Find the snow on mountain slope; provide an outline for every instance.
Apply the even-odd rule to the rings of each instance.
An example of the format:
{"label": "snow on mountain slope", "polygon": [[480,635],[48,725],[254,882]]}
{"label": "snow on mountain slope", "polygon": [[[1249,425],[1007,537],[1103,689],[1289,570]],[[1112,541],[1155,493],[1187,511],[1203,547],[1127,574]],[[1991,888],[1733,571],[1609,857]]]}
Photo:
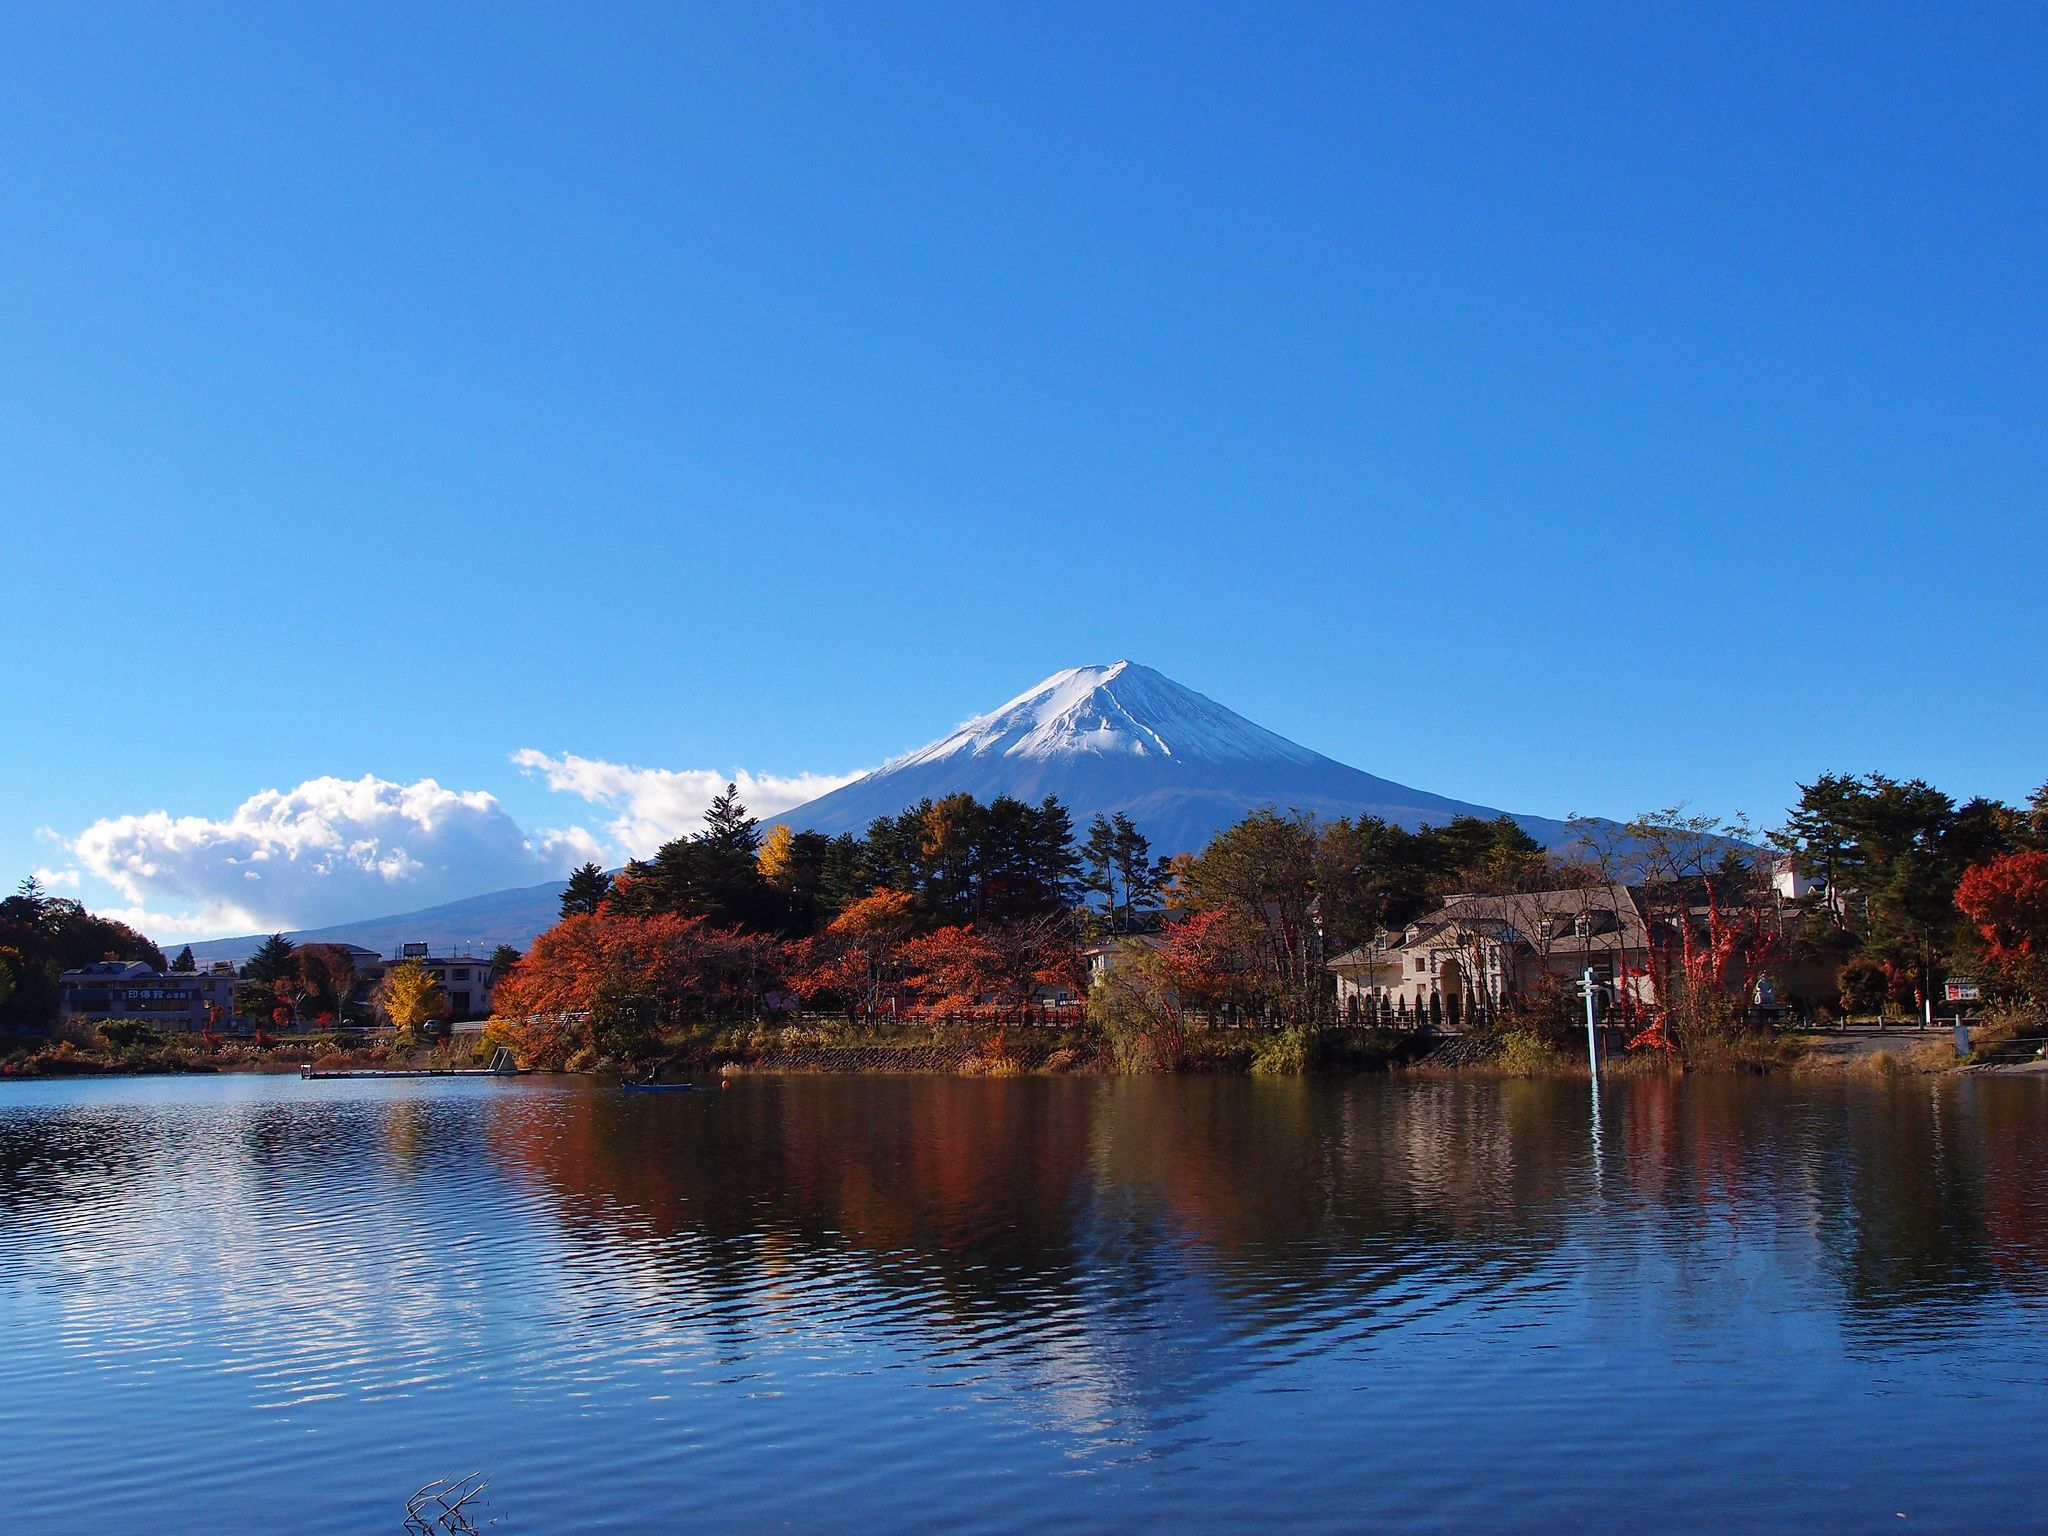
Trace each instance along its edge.
{"label": "snow on mountain slope", "polygon": [[1082,754],[1253,760],[1273,758],[1305,763],[1315,761],[1314,753],[1260,727],[1153,670],[1125,660],[1109,665],[1062,670],[993,712],[968,721],[945,739],[884,765],[879,774],[964,755],[1043,759]]}
{"label": "snow on mountain slope", "polygon": [[[1328,817],[1370,814],[1411,828],[1465,814],[1492,817],[1500,812],[1377,778],[1294,743],[1147,667],[1121,662],[1059,672],[990,713],[975,718],[928,746],[891,761],[859,780],[777,818],[801,829],[860,833],[878,816],[894,815],[924,799],[965,791],[985,801],[1003,793],[1034,800],[1053,793],[1067,805],[1082,828],[1095,815],[1123,811],[1139,824],[1159,852],[1193,850],[1250,810],[1266,804]],[[1517,816],[1534,837],[1551,845],[1569,840],[1564,824],[1541,817]]]}

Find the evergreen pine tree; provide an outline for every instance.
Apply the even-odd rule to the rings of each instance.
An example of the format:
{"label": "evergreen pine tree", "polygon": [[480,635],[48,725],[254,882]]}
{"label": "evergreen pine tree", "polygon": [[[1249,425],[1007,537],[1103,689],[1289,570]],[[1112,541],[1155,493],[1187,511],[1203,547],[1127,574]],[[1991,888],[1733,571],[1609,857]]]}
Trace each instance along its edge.
{"label": "evergreen pine tree", "polygon": [[596,863],[592,862],[579,867],[571,873],[560,901],[560,915],[565,918],[575,915],[593,915],[602,902],[612,894],[613,881]]}
{"label": "evergreen pine tree", "polygon": [[1031,851],[1034,877],[1042,893],[1042,899],[1049,908],[1064,908],[1074,901],[1081,864],[1075,845],[1073,819],[1065,806],[1054,795],[1047,795],[1038,805]]}
{"label": "evergreen pine tree", "polygon": [[1104,918],[1111,931],[1117,931],[1120,906],[1118,899],[1116,832],[1108,817],[1098,814],[1091,822],[1088,835],[1078,851],[1082,869],[1081,884],[1083,891],[1102,900]]}
{"label": "evergreen pine tree", "polygon": [[169,968],[172,973],[181,974],[188,974],[196,972],[196,961],[190,944],[182,948],[172,961]]}
{"label": "evergreen pine tree", "polygon": [[270,984],[293,969],[296,946],[281,933],[272,933],[259,947],[245,964],[240,973],[245,979]]}
{"label": "evergreen pine tree", "polygon": [[1149,842],[1126,814],[1118,813],[1112,817],[1112,850],[1116,876],[1123,893],[1123,924],[1128,931],[1138,929],[1141,917],[1157,909],[1164,863],[1152,860]]}
{"label": "evergreen pine tree", "polygon": [[736,783],[728,783],[724,791],[716,797],[704,816],[705,830],[700,836],[701,841],[725,853],[740,853],[752,861],[761,844],[758,820],[747,812],[737,795]]}

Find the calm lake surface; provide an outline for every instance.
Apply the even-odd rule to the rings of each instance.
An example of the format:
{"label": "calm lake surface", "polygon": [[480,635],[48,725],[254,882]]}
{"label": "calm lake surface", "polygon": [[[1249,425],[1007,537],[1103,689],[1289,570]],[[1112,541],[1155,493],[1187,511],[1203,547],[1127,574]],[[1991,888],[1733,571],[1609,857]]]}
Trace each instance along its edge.
{"label": "calm lake surface", "polygon": [[584,1080],[328,1083],[241,1077],[0,1085],[0,1532],[396,1531],[405,1495],[427,1480],[481,1470],[493,1480],[483,1517],[507,1531],[1096,1531],[1646,1529],[1989,1531],[2048,1528],[2048,1085],[2038,1080],[1626,1082],[1605,1091],[1597,1141],[1584,1085],[1475,1082],[845,1078],[744,1080],[722,1095],[629,1096]]}

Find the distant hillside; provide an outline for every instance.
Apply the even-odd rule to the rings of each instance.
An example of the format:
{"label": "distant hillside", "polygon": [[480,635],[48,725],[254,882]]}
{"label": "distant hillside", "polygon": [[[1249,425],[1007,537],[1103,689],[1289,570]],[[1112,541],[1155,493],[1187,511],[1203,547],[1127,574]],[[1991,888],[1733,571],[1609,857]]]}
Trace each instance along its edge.
{"label": "distant hillside", "polygon": [[[487,954],[501,942],[522,949],[557,919],[565,882],[557,881],[534,886],[501,890],[402,914],[287,933],[294,942],[350,943],[393,955],[405,941],[424,941],[440,952],[465,947]],[[239,965],[263,942],[264,934],[193,943],[194,958],[203,964],[223,959]]]}

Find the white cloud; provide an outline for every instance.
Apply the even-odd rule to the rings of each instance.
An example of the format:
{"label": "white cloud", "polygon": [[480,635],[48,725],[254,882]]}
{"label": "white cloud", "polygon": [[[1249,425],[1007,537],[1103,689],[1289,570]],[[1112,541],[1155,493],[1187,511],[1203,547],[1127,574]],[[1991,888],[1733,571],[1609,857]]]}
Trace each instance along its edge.
{"label": "white cloud", "polygon": [[618,813],[607,828],[626,853],[645,858],[665,842],[700,828],[705,810],[729,782],[736,785],[740,798],[752,813],[764,819],[807,802],[863,776],[858,772],[835,776],[806,773],[792,776],[758,775],[737,771],[647,769],[569,755],[554,757],[532,748],[513,753],[512,761],[524,771],[541,776],[552,790],[569,793]]}
{"label": "white cloud", "polygon": [[152,934],[190,936],[320,926],[557,878],[578,862],[604,856],[598,841],[582,828],[527,833],[486,792],[448,790],[429,778],[406,786],[367,775],[358,781],[318,777],[285,792],[272,790],[253,796],[222,820],[155,812],[102,819],[65,844],[80,868],[119,890],[133,909],[112,913]]}
{"label": "white cloud", "polygon": [[46,890],[69,889],[74,891],[80,887],[80,871],[74,867],[64,869],[38,868],[33,871],[33,878]]}

